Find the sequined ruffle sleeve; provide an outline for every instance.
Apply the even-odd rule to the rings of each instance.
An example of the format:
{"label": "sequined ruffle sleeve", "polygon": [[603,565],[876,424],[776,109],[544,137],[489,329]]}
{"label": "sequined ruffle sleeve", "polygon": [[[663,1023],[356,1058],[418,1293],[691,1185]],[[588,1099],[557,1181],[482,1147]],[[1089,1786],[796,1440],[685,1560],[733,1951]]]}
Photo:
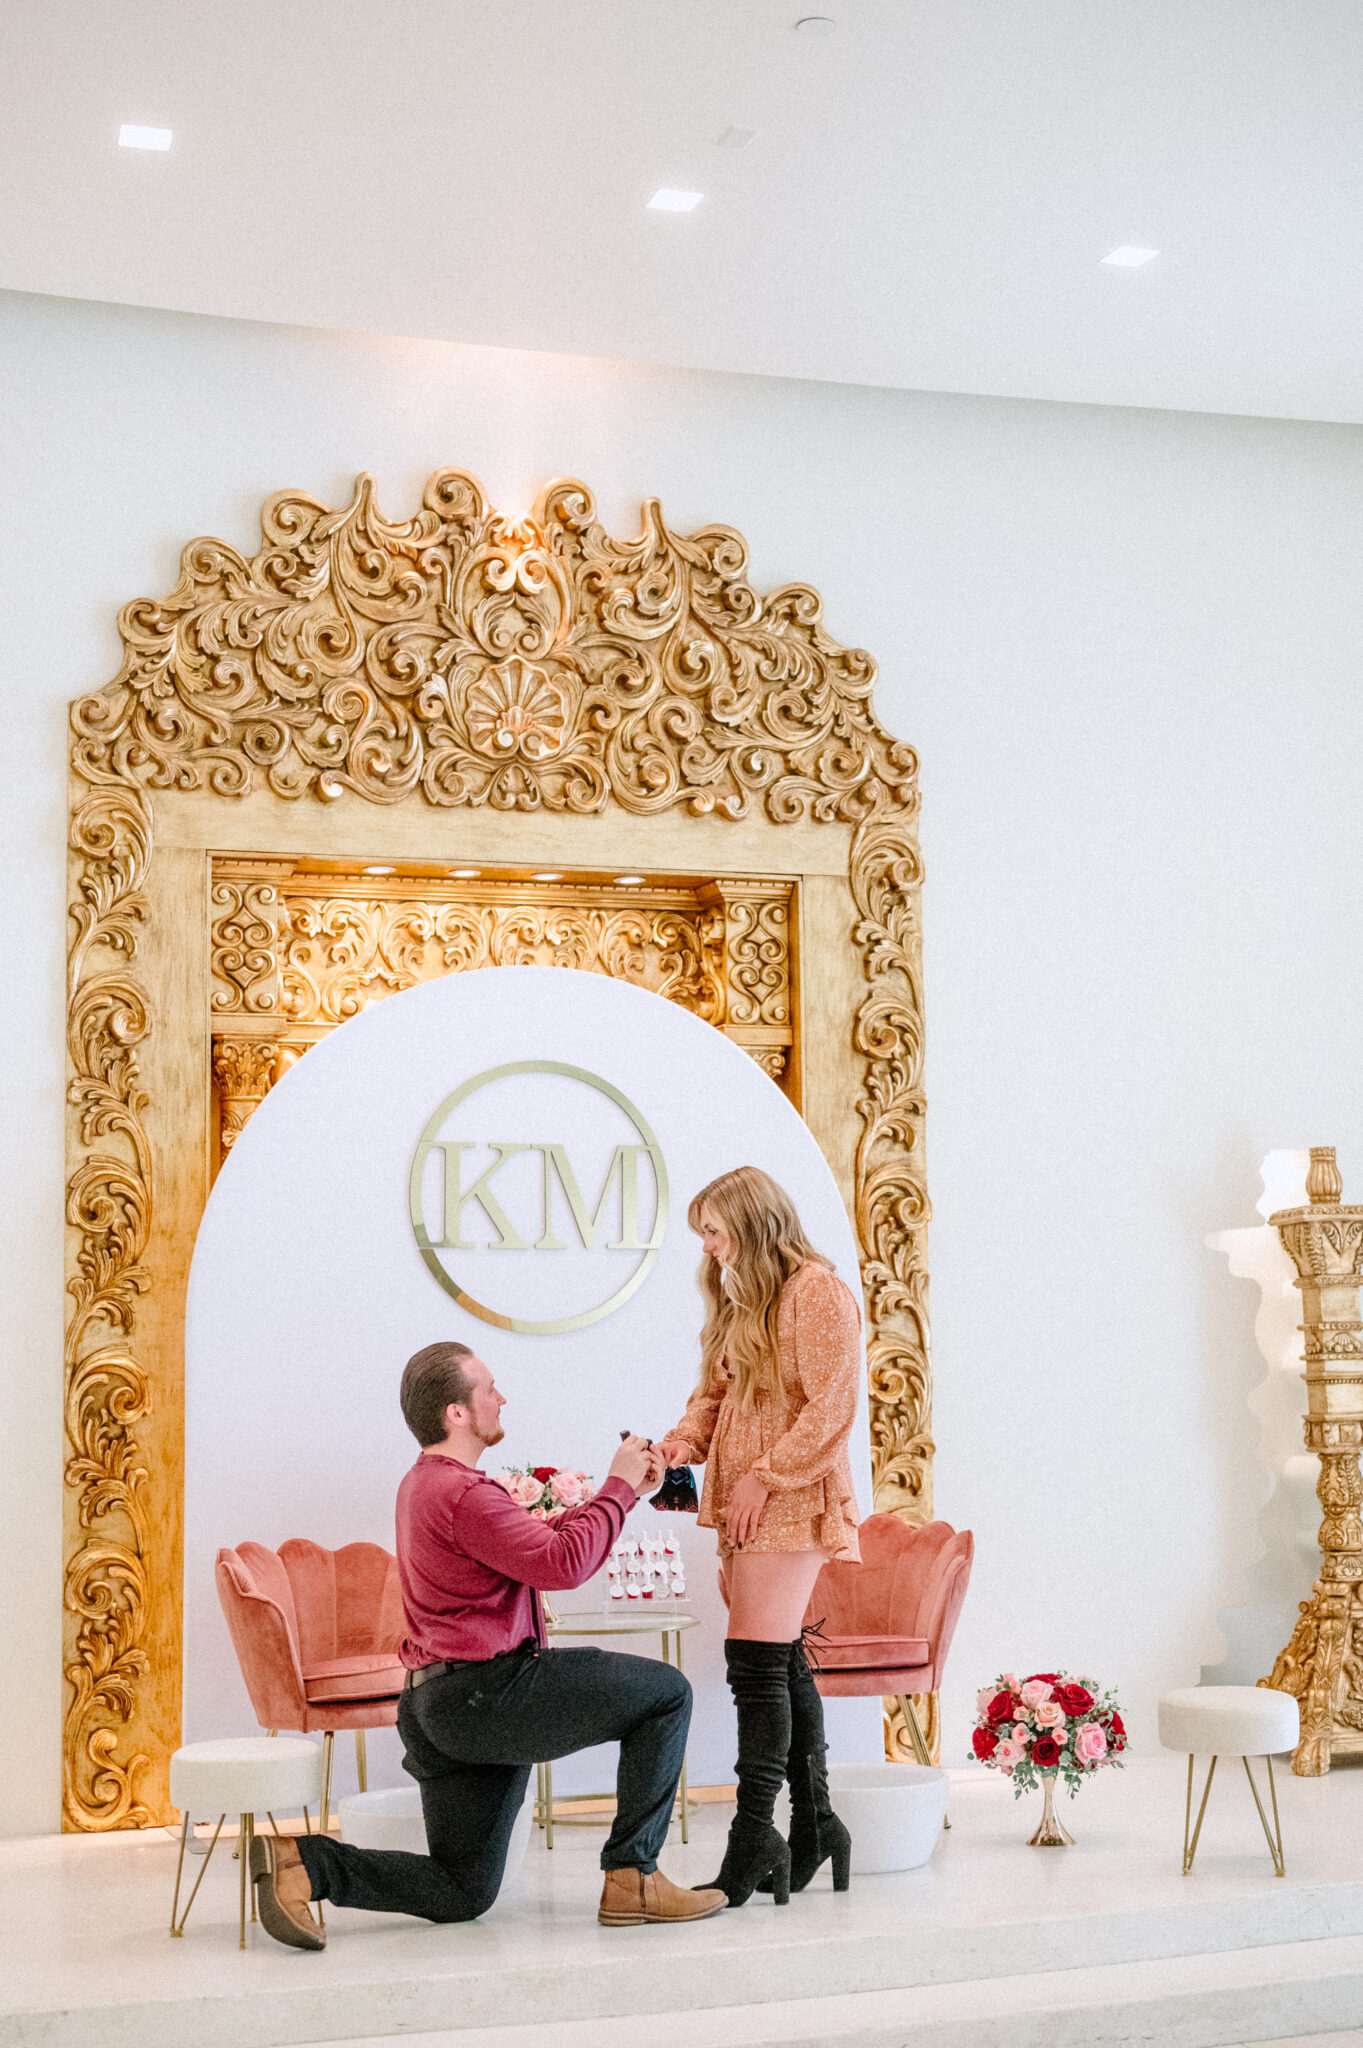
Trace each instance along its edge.
{"label": "sequined ruffle sleeve", "polygon": [[698,1389],[693,1394],[681,1419],[669,1434],[682,1438],[691,1448],[693,1455],[691,1462],[699,1464],[705,1462],[710,1449],[723,1396],[723,1390],[709,1396]]}
{"label": "sequined ruffle sleeve", "polygon": [[860,1319],[854,1298],[836,1274],[826,1269],[812,1266],[805,1268],[794,1294],[794,1324],[790,1363],[804,1401],[792,1425],[750,1468],[771,1494],[796,1492],[830,1476],[845,1465],[847,1440],[856,1414],[861,1375]]}

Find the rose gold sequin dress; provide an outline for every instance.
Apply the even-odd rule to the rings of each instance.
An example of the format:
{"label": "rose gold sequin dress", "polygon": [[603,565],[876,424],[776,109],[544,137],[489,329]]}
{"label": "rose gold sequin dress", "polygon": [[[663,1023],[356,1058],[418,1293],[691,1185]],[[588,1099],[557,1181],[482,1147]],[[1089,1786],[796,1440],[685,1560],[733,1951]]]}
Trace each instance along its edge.
{"label": "rose gold sequin dress", "polygon": [[862,1359],[859,1307],[847,1286],[830,1270],[808,1262],[794,1273],[782,1289],[778,1311],[778,1386],[743,1410],[724,1391],[708,1396],[696,1392],[672,1434],[683,1438],[706,1469],[698,1522],[717,1529],[721,1553],[731,1549],[725,1534],[724,1511],[732,1488],[743,1474],[753,1471],[770,1493],[754,1534],[744,1551],[773,1553],[820,1549],[840,1561],[859,1561],[858,1512],[847,1449],[861,1385]]}

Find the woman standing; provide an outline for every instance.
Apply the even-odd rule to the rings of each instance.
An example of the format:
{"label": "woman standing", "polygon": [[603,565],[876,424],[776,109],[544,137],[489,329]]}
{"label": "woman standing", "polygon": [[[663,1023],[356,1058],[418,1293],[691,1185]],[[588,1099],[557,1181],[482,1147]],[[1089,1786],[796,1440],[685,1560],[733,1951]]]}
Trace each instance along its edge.
{"label": "woman standing", "polygon": [[[819,1571],[829,1558],[858,1561],[857,1510],[847,1451],[861,1380],[860,1314],[856,1302],[827,1259],[809,1243],[790,1197],[763,1171],[746,1165],[718,1177],[692,1200],[687,1219],[704,1244],[698,1280],[706,1304],[700,1381],[681,1420],[660,1446],[669,1465],[707,1463],[699,1522],[718,1531],[721,1581],[729,1610],[726,1667],[738,1714],[738,1808],[716,1884],[737,1907],[760,1885],[784,1904],[831,1855],[836,1890],[849,1883],[850,1838],[829,1804],[822,1704],[801,1645],[803,1617]],[[774,1801],[786,1774],[791,1786],[792,1822],[789,1846],[773,1825]]]}

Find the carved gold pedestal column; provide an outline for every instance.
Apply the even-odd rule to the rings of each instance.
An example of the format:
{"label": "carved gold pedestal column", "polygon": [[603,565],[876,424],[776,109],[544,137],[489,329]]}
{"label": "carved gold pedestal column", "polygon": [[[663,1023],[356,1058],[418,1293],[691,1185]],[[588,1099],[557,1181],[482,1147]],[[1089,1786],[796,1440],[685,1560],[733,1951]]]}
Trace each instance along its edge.
{"label": "carved gold pedestal column", "polygon": [[1297,1695],[1301,1711],[1301,1737],[1292,1762],[1298,1776],[1328,1773],[1333,1755],[1363,1753],[1363,1490],[1358,1457],[1363,1440],[1363,1326],[1357,1296],[1363,1276],[1363,1206],[1345,1206],[1333,1147],[1312,1148],[1307,1185],[1309,1207],[1275,1213],[1271,1219],[1296,1267],[1302,1299],[1307,1397],[1305,1444],[1320,1456],[1321,1569],[1310,1599],[1302,1603],[1293,1637],[1262,1684]]}

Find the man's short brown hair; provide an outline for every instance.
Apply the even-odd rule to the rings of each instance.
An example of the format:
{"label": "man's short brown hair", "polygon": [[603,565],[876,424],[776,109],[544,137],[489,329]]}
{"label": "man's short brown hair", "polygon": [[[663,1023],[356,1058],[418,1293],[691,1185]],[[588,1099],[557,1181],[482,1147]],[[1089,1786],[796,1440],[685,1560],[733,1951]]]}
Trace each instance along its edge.
{"label": "man's short brown hair", "polygon": [[466,1370],[466,1362],[475,1356],[468,1346],[451,1340],[429,1344],[413,1356],[406,1365],[401,1381],[400,1402],[406,1424],[423,1448],[445,1441],[446,1432],[445,1411],[451,1404],[468,1405],[474,1389]]}

